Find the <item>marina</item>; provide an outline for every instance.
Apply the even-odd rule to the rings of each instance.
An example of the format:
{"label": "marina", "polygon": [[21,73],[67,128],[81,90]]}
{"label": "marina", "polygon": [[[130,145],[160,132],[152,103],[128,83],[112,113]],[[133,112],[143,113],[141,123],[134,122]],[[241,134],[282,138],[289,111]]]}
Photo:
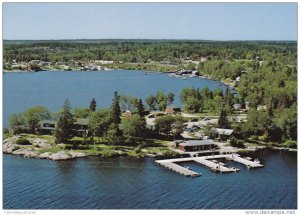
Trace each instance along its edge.
{"label": "marina", "polygon": [[253,161],[241,157],[237,154],[225,154],[221,155],[217,155],[205,156],[198,157],[178,158],[174,159],[156,160],[155,162],[165,167],[185,176],[189,176],[193,177],[195,176],[199,176],[202,174],[193,171],[187,168],[181,166],[175,163],[195,161],[194,162],[205,166],[211,169],[212,171],[217,172],[225,173],[234,172],[238,172],[239,170],[238,168],[232,167],[227,167],[225,163],[219,162],[215,159],[222,159],[234,161],[243,164],[249,168],[256,168],[263,167],[263,165],[256,159]]}

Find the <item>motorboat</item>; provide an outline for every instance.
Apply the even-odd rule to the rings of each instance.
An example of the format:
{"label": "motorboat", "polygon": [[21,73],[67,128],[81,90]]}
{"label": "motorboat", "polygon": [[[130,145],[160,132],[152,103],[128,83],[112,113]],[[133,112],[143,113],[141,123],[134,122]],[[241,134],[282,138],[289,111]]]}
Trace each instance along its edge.
{"label": "motorboat", "polygon": [[254,162],[259,164],[261,162],[256,158],[254,161]]}
{"label": "motorboat", "polygon": [[189,170],[190,170],[192,169],[188,166],[185,166],[183,167]]}
{"label": "motorboat", "polygon": [[230,169],[232,169],[236,172],[240,171],[241,170],[235,167],[230,167]]}
{"label": "motorboat", "polygon": [[217,163],[222,166],[226,166],[226,164],[221,162]]}

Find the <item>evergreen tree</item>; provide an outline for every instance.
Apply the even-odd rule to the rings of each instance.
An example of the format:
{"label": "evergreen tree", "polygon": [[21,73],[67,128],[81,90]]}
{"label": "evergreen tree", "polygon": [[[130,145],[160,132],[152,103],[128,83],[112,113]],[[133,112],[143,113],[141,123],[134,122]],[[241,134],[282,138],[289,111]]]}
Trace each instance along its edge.
{"label": "evergreen tree", "polygon": [[146,102],[149,108],[149,110],[155,110],[156,108],[156,102],[157,104],[156,99],[157,98],[153,96],[153,95],[150,95],[146,100]]}
{"label": "evergreen tree", "polygon": [[227,118],[227,114],[225,110],[223,109],[225,108],[222,108],[220,114],[218,122],[218,126],[219,128],[223,128],[227,129],[225,128],[230,128],[230,124]]}
{"label": "evergreen tree", "polygon": [[95,99],[93,98],[90,104],[90,110],[94,112],[95,112],[97,104]]}
{"label": "evergreen tree", "polygon": [[117,145],[122,143],[123,139],[122,135],[122,131],[120,130],[118,125],[114,124],[111,124],[108,129],[107,134],[107,139],[109,144],[112,145]]}
{"label": "evergreen tree", "polygon": [[121,120],[121,111],[119,103],[120,97],[119,98],[118,93],[119,92],[115,91],[114,96],[112,103],[112,108],[111,106],[112,111],[112,115],[113,123],[117,125],[120,124]]}
{"label": "evergreen tree", "polygon": [[139,99],[137,106],[137,112],[139,116],[143,119],[144,113],[144,109],[145,111],[143,103],[141,99]]}
{"label": "evergreen tree", "polygon": [[56,143],[66,143],[71,137],[72,139],[73,133],[74,123],[75,121],[72,114],[71,113],[71,107],[69,102],[68,99],[64,102],[63,111],[60,113],[58,117],[56,129],[55,131]]}
{"label": "evergreen tree", "polygon": [[167,99],[168,105],[170,105],[174,102],[175,94],[174,93],[170,93],[167,95]]}

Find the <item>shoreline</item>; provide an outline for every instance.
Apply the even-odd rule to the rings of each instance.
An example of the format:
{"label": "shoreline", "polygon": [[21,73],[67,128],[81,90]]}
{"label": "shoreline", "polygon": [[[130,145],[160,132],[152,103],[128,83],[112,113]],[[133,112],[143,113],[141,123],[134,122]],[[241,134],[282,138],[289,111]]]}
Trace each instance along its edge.
{"label": "shoreline", "polygon": [[[116,71],[120,71],[124,70],[129,71],[133,71],[149,73],[166,74],[171,74],[175,72],[173,71],[159,71],[149,70],[131,69],[110,69],[106,70],[42,70],[38,71],[24,70],[3,70],[3,73],[28,73],[47,72],[103,72]],[[235,84],[233,80],[233,83],[229,83],[223,80],[213,79],[211,76],[207,75],[198,76],[198,78],[211,80],[214,81],[218,81],[226,86],[231,87],[235,87]]]}
{"label": "shoreline", "polygon": [[[2,149],[3,153],[12,155],[21,156],[25,158],[46,159],[56,161],[63,160],[67,160],[76,158],[92,156],[107,157],[112,157],[125,156],[137,158],[150,157],[175,157],[179,155],[167,147],[162,145],[158,145],[157,147],[162,148],[154,152],[149,151],[145,148],[140,151],[136,151],[134,147],[119,145],[107,145],[97,146],[97,149],[90,147],[83,149],[66,149],[66,144],[53,144],[53,137],[38,136],[40,137],[25,137],[30,141],[30,145],[23,145],[17,144],[17,140],[22,138],[22,135],[15,135],[10,137],[3,140]],[[99,147],[107,147],[103,149],[99,149]]]}
{"label": "shoreline", "polygon": [[[50,140],[44,139],[42,137],[36,138],[28,138],[32,145],[20,145],[15,142],[22,136],[16,136],[16,135],[9,138],[3,140],[3,144],[2,148],[3,154],[19,156],[26,158],[41,159],[45,159],[55,161],[59,161],[92,156],[109,158],[118,157],[122,156],[135,158],[139,159],[148,157],[151,158],[174,158],[183,157],[179,153],[175,153],[169,146],[168,150],[173,152],[173,154],[166,153],[166,151],[162,149],[154,153],[149,152],[141,150],[140,152],[136,152],[134,149],[131,151],[123,151],[120,149],[111,149],[111,151],[106,154],[100,151],[96,153],[87,152],[92,149],[72,150],[73,149],[66,150],[64,144],[57,144],[53,145]],[[252,153],[257,151],[263,149],[267,148],[276,151],[281,151],[296,152],[297,154],[297,149],[281,147],[267,146],[263,147],[258,145],[253,149],[237,149],[237,151],[230,153]]]}

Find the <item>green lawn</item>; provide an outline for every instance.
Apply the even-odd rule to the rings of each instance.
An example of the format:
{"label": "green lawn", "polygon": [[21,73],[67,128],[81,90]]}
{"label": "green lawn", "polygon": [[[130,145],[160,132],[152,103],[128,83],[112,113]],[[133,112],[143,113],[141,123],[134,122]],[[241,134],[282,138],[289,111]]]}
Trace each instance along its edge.
{"label": "green lawn", "polygon": [[62,151],[62,147],[61,149],[59,146],[55,146],[51,148],[47,148],[38,150],[39,153],[43,153],[47,152],[56,153],[60,151]]}

